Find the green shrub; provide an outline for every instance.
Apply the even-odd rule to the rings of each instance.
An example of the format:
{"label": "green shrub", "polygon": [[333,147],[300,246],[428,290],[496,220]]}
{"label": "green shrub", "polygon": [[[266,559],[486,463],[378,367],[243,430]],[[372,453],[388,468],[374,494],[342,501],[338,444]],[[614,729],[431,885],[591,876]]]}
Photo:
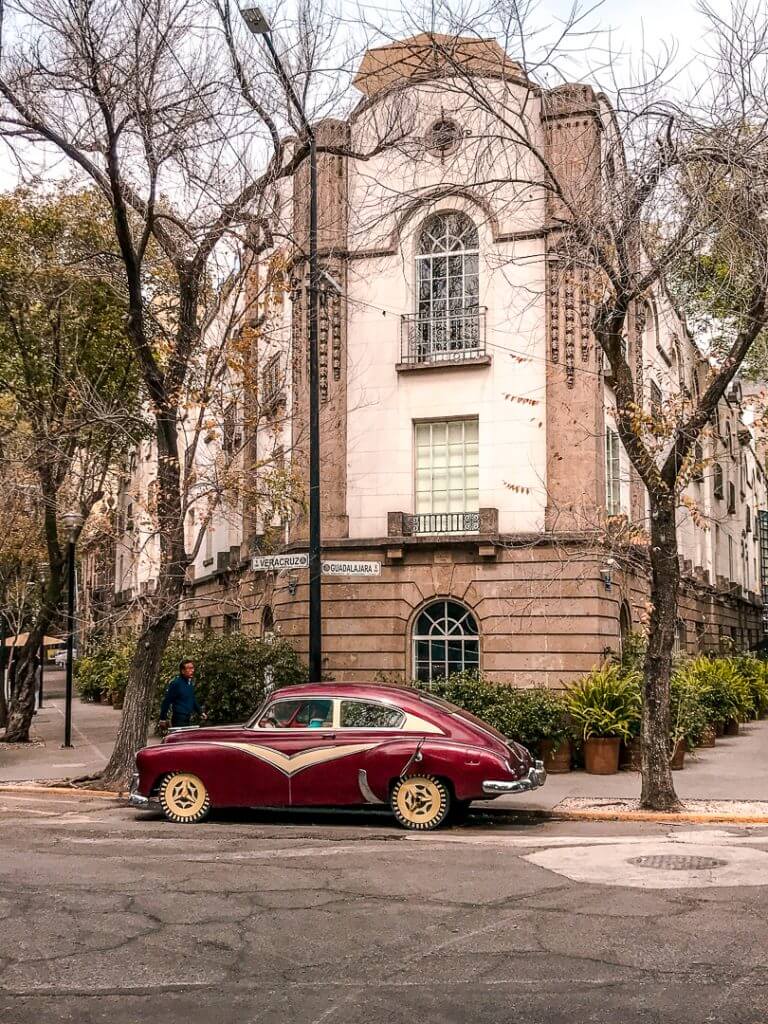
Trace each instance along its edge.
{"label": "green shrub", "polygon": [[132,639],[120,638],[111,638],[89,653],[84,655],[74,663],[75,685],[82,700],[94,701],[99,693],[109,694],[114,702],[121,702],[124,695],[128,671],[135,647],[135,643]]}
{"label": "green shrub", "polygon": [[677,671],[680,676],[688,679],[698,688],[699,698],[710,723],[724,723],[733,719],[740,719],[748,715],[752,706],[751,695],[747,682],[738,672],[733,659],[725,658],[709,658],[701,656],[682,664]]}
{"label": "green shrub", "polygon": [[468,711],[495,728],[504,735],[514,739],[528,747],[536,747],[543,739],[559,743],[569,735],[569,724],[562,692],[539,687],[524,689],[487,681],[472,673],[459,673],[430,685],[429,691]]}
{"label": "green shrub", "polygon": [[242,722],[253,714],[271,686],[277,688],[307,681],[307,670],[291,645],[286,641],[276,639],[270,642],[243,634],[218,635],[208,632],[188,638],[174,637],[167,647],[162,664],[161,680],[156,698],[157,712],[168,682],[177,674],[180,660],[185,657],[193,660],[196,666],[195,685],[198,702],[206,709],[210,724]]}
{"label": "green shrub", "polygon": [[569,685],[565,692],[565,701],[571,717],[584,739],[618,737],[627,741],[640,730],[641,710],[640,678],[636,671],[624,671],[617,664],[607,664],[593,670],[576,683]]}
{"label": "green shrub", "polygon": [[517,718],[517,730],[514,737],[527,747],[536,747],[543,741],[552,741],[556,746],[569,736],[571,729],[567,706],[562,692],[545,688],[535,688],[514,690]]}
{"label": "green shrub", "polygon": [[683,668],[673,674],[670,685],[670,737],[673,750],[679,740],[684,740],[687,749],[692,749],[697,745],[710,721],[707,708],[702,701],[700,689],[695,680]]}
{"label": "green shrub", "polygon": [[768,664],[750,655],[744,655],[734,659],[736,670],[745,681],[750,693],[751,712],[750,717],[758,718],[768,711]]}
{"label": "green shrub", "polygon": [[[178,674],[178,665],[182,657],[192,659],[196,664],[195,685],[199,703],[206,708],[211,724],[243,721],[252,715],[265,695],[269,686],[276,688],[306,681],[306,669],[290,644],[280,640],[268,642],[242,634],[215,635],[211,632],[189,638],[173,637],[165,650],[154,700],[154,716],[158,717],[160,704],[168,682]],[[135,648],[135,641],[114,639],[100,646],[77,662],[77,684],[79,693],[84,700],[93,700],[98,690],[108,691],[117,702],[123,699],[130,664]]]}

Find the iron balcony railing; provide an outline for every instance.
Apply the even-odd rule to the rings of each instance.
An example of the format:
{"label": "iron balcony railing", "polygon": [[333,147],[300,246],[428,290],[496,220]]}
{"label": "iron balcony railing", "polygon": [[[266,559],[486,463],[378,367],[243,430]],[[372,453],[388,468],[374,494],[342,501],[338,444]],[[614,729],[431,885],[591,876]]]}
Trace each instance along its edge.
{"label": "iron balcony railing", "polygon": [[409,535],[428,534],[436,535],[451,534],[478,533],[480,526],[480,517],[479,512],[462,512],[460,513],[439,513],[407,515],[403,517],[404,532]]}
{"label": "iron balcony railing", "polygon": [[425,316],[417,314],[406,314],[401,317],[401,364],[413,366],[447,362],[470,362],[486,357],[485,306],[470,310],[464,310],[458,313],[448,313],[444,316]]}

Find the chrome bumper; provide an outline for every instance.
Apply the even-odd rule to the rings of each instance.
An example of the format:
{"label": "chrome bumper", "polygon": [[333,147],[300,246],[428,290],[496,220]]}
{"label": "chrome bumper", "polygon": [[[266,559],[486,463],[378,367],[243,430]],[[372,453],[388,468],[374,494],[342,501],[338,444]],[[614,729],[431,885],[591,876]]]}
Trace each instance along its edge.
{"label": "chrome bumper", "polygon": [[129,806],[141,809],[148,809],[150,802],[149,798],[142,795],[137,792],[139,780],[139,773],[136,772],[132,774],[129,790],[129,796],[128,800]]}
{"label": "chrome bumper", "polygon": [[527,792],[538,788],[544,784],[547,776],[542,761],[537,760],[529,771],[526,777],[513,781],[487,780],[483,782],[482,787],[484,794],[491,796]]}

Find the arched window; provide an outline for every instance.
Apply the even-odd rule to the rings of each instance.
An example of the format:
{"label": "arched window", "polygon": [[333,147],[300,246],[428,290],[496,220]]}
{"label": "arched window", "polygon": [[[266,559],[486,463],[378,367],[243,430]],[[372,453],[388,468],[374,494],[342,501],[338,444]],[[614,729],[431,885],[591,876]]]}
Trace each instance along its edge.
{"label": "arched window", "polygon": [[266,605],[263,610],[262,617],[262,639],[271,639],[274,634],[274,616],[272,608],[270,605]]}
{"label": "arched window", "polygon": [[627,641],[630,635],[632,626],[631,623],[631,612],[628,604],[625,600],[621,605],[620,610],[619,624],[620,636],[620,653],[622,657],[626,648]]}
{"label": "arched window", "polygon": [[733,439],[732,430],[730,422],[726,422],[725,427],[725,437],[724,442],[727,450],[729,454],[733,455]]}
{"label": "arched window", "polygon": [[477,228],[469,217],[459,212],[445,212],[432,215],[423,224],[419,235],[417,254],[417,308],[414,358],[417,362],[448,358],[465,358],[465,353],[478,350],[480,343],[479,277],[479,244]]}
{"label": "arched window", "polygon": [[687,636],[685,622],[679,618],[676,623],[673,650],[673,654],[677,656],[684,655],[687,651]]}
{"label": "arched window", "polygon": [[479,639],[477,622],[471,612],[457,602],[449,600],[440,600],[427,605],[418,615],[413,628],[413,666],[415,678],[419,681],[429,683],[457,672],[479,670]]}

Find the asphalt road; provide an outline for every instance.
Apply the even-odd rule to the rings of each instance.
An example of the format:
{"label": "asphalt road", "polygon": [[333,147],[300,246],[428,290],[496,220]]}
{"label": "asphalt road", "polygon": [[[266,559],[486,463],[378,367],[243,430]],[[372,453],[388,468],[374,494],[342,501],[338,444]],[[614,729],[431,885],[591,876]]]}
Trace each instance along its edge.
{"label": "asphalt road", "polygon": [[0,1020],[12,1024],[161,1022],[165,1024],[376,1024],[491,1024],[687,1022],[765,1022],[768,976],[768,830],[565,823],[523,824],[507,817],[474,816],[467,826],[423,837],[399,832],[382,816],[232,814],[195,827],[176,826],[112,803],[0,793]]}

